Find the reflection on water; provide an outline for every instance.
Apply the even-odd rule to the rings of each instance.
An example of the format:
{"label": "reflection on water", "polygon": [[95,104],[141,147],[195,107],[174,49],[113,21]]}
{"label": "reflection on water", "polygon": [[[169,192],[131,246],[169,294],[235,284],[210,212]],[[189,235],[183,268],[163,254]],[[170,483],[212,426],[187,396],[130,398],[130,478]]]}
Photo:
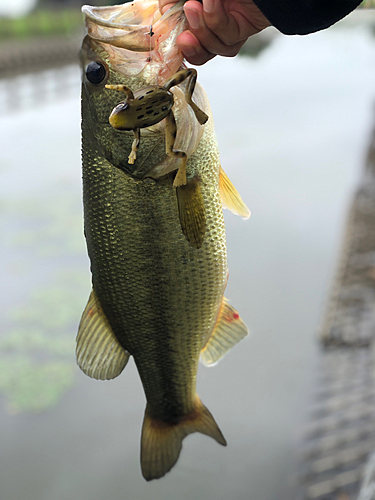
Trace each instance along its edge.
{"label": "reflection on water", "polygon": [[0,79],[0,115],[23,111],[28,108],[32,108],[38,105],[45,105],[49,102],[64,101],[64,99],[72,96],[72,94],[77,93],[77,66],[64,66],[58,69],[48,70],[22,75],[9,79]]}
{"label": "reflection on water", "polygon": [[[58,72],[0,82],[0,100],[8,102],[11,87],[19,94],[0,117],[3,145],[0,166],[0,231],[2,242],[1,274],[3,279],[0,348],[1,403],[0,416],[1,461],[8,465],[0,470],[1,499],[59,500],[79,496],[80,500],[129,498],[133,500],[179,498],[276,500],[291,499],[296,430],[304,421],[317,359],[314,337],[337,247],[346,204],[359,174],[371,126],[375,87],[375,52],[374,41],[367,29],[332,30],[307,37],[280,37],[256,59],[215,60],[199,70],[199,78],[211,99],[223,166],[253,213],[248,223],[226,213],[230,277],[227,295],[253,333],[215,368],[198,371],[198,393],[215,416],[229,443],[223,450],[200,434],[186,439],[179,464],[165,479],[147,485],[141,477],[138,462],[140,429],[145,403],[136,369],[132,362],[118,379],[107,383],[90,380],[74,368],[72,346],[80,316],[90,291],[89,268],[82,231],[79,137],[79,68],[61,68]],[[37,90],[42,97],[55,95],[34,106]],[[49,411],[35,416],[21,411],[39,411],[50,406]],[[7,408],[21,413],[9,416]],[[67,87],[74,92],[63,97]],[[60,82],[67,74],[69,83]]]}
{"label": "reflection on water", "polygon": [[0,390],[6,395],[7,407],[11,412],[28,411],[39,412],[58,402],[60,398],[73,383],[75,367],[74,350],[75,346],[73,334],[81,311],[81,303],[86,293],[88,282],[87,272],[59,272],[55,277],[47,267],[53,266],[57,271],[68,256],[72,259],[84,255],[80,206],[72,201],[65,192],[65,196],[58,194],[52,198],[48,196],[39,198],[4,199],[2,205],[2,239],[8,276],[15,282],[29,281],[26,277],[33,275],[30,267],[38,263],[42,264],[45,272],[50,278],[47,283],[43,284],[33,280],[26,299],[12,301],[8,310],[2,312],[7,325],[6,334],[0,337]]}
{"label": "reflection on water", "polygon": [[[25,411],[40,412],[56,404],[73,384],[76,370],[74,355],[74,335],[89,282],[88,272],[79,262],[86,262],[82,228],[79,164],[79,113],[77,109],[79,90],[79,74],[76,66],[67,66],[54,71],[50,70],[0,81],[0,98],[6,105],[2,107],[6,148],[0,166],[2,180],[0,214],[3,256],[2,261],[7,287],[3,300],[2,323],[0,342],[0,390],[5,396],[5,408],[12,413]],[[78,122],[74,129],[75,137],[65,135],[66,146],[62,137],[61,118],[70,106],[75,112],[74,117]],[[64,174],[65,164],[73,160],[77,173],[75,181]],[[76,147],[71,151],[72,144]]]}

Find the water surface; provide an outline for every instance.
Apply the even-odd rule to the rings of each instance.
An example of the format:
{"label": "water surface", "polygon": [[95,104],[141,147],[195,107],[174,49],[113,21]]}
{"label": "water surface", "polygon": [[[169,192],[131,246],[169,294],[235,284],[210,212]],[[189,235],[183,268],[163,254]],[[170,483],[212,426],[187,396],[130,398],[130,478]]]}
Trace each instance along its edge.
{"label": "water surface", "polygon": [[[148,484],[142,479],[139,464],[139,443],[145,400],[133,361],[118,379],[110,382],[92,381],[75,368],[73,350],[77,325],[90,291],[89,265],[82,233],[80,153],[79,69],[74,67],[17,80],[18,97],[0,117],[3,144],[0,165],[1,279],[0,374],[1,499],[56,500],[151,499],[279,500],[292,498],[298,433],[304,422],[314,383],[318,352],[315,336],[339,245],[348,203],[362,166],[372,126],[375,91],[375,43],[368,28],[337,28],[306,37],[280,37],[258,58],[217,59],[199,69],[199,79],[210,97],[221,153],[222,165],[253,213],[246,222],[226,212],[230,277],[226,295],[248,325],[252,334],[213,369],[199,368],[198,393],[217,420],[228,442],[228,448],[219,447],[211,438],[196,434],[186,439],[178,465],[164,479]],[[55,91],[63,75],[67,76],[69,92]],[[15,81],[0,82],[0,99],[5,94]],[[43,84],[44,92],[39,100],[32,97]]]}

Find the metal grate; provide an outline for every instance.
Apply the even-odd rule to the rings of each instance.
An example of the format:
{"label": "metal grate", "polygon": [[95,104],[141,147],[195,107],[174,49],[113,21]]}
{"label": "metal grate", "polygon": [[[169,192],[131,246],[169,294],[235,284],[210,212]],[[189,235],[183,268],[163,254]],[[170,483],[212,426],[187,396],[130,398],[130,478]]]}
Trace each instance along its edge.
{"label": "metal grate", "polygon": [[312,421],[305,433],[301,464],[300,482],[304,488],[300,498],[311,500],[353,500],[357,498],[365,463],[369,454],[375,449],[375,381],[373,371],[373,362],[371,350],[362,348],[350,349],[339,349],[327,350],[322,356],[318,386],[318,391],[315,397],[315,403],[311,416]]}

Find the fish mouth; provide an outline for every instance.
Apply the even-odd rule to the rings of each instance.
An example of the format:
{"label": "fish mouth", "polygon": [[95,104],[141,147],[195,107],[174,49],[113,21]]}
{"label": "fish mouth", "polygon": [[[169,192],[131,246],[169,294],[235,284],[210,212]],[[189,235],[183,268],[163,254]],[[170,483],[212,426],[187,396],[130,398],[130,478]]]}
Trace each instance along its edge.
{"label": "fish mouth", "polygon": [[[143,129],[142,130],[142,137],[147,137],[151,136],[160,135],[162,136],[164,133],[164,128],[161,123],[162,122],[157,123],[157,124],[147,128]],[[115,133],[130,136],[134,136],[134,131],[132,130],[120,130],[116,129],[107,121],[98,121],[97,123],[102,127],[105,129],[108,129],[112,131],[115,131]]]}
{"label": "fish mouth", "polygon": [[161,16],[157,0],[137,0],[137,1],[120,5],[100,7],[85,5],[81,8],[86,17],[86,23],[89,37],[99,42],[105,43],[117,47],[138,52],[150,52],[154,50],[157,43],[160,45],[163,41],[160,37],[167,36],[169,37],[171,32],[170,25],[181,25],[185,18],[183,10],[183,6],[186,0],[181,0]]}
{"label": "fish mouth", "polygon": [[85,5],[82,8],[82,12],[93,22],[101,26],[112,28],[117,28],[123,30],[132,31],[141,25],[150,25],[155,23],[153,21],[155,13],[155,0],[142,0],[142,9],[127,9],[126,7],[134,4],[126,4],[114,6],[97,7],[93,6]]}

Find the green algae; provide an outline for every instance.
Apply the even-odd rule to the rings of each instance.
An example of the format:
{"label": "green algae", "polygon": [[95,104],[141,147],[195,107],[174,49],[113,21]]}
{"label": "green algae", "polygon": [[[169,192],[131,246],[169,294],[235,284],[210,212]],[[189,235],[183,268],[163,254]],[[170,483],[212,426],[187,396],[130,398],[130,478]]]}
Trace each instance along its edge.
{"label": "green algae", "polygon": [[77,302],[82,304],[82,296],[69,289],[59,287],[53,288],[37,290],[31,293],[29,303],[21,307],[15,308],[9,315],[12,321],[16,324],[38,325],[43,330],[51,331],[63,328],[69,328],[72,324],[76,324],[79,316],[79,311],[77,307]]}
{"label": "green algae", "polygon": [[63,35],[69,36],[80,29],[83,25],[82,14],[78,8],[63,9],[38,9],[27,15],[14,18],[8,18],[6,17],[0,18],[0,40],[15,39],[25,39],[29,40],[35,37],[43,37]]}
{"label": "green algae", "polygon": [[[58,404],[75,383],[77,369],[75,359],[75,338],[81,314],[85,306],[90,289],[90,285],[82,227],[81,203],[76,193],[69,189],[52,197],[15,199],[11,197],[2,200],[0,208],[0,223],[2,231],[2,245],[6,252],[4,256],[7,263],[5,280],[16,280],[21,292],[18,299],[11,299],[10,304],[2,306],[1,316],[2,320],[0,340],[0,394],[8,412],[13,414],[24,412],[38,413],[49,409]],[[21,269],[22,273],[15,273],[15,268]]]}
{"label": "green algae", "polygon": [[69,286],[49,286],[35,290],[30,296],[26,304],[20,304],[8,313],[12,325],[8,332],[0,338],[0,392],[5,396],[7,409],[10,413],[29,412],[37,413],[45,410],[57,404],[64,395],[74,385],[74,375],[76,370],[75,355],[75,336],[80,316],[85,302],[84,298],[86,294],[86,279],[81,280],[81,288],[77,287],[79,280],[76,275],[76,283],[72,290]]}
{"label": "green algae", "polygon": [[16,352],[20,355],[35,353],[41,353],[45,352],[50,354],[68,358],[71,358],[75,347],[74,338],[67,335],[60,337],[54,337],[44,334],[39,330],[29,331],[31,330],[14,329],[0,341],[0,350],[3,354],[6,353]]}
{"label": "green algae", "polygon": [[13,358],[0,358],[0,389],[7,399],[7,410],[11,413],[29,412],[38,413],[50,408],[58,403],[64,394],[73,386],[75,367],[72,361],[52,361],[41,363],[36,363],[26,355],[22,356],[19,355]]}
{"label": "green algae", "polygon": [[30,200],[5,200],[0,207],[1,212],[5,213],[7,220],[12,223],[2,237],[2,243],[9,247],[16,247],[21,250],[31,251],[35,256],[45,258],[71,255],[85,255],[85,247],[83,234],[82,211],[81,204],[76,203],[76,199],[71,199],[64,196],[55,196],[52,200],[46,198],[40,201]]}

